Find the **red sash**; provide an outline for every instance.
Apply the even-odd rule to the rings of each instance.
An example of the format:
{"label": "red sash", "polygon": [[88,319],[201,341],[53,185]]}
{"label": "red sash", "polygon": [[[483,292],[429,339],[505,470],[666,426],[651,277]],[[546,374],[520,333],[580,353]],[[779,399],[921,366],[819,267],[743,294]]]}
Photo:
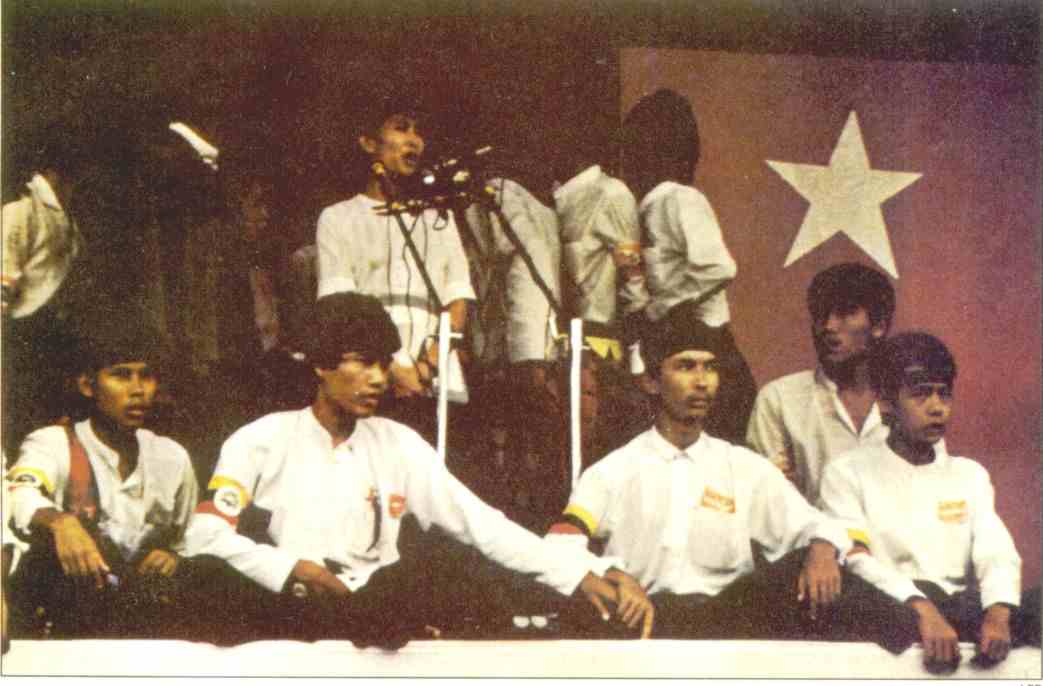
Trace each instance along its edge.
{"label": "red sash", "polygon": [[69,476],[64,497],[64,509],[82,519],[92,522],[96,521],[98,508],[98,492],[93,472],[85,449],[77,437],[71,423],[64,426],[68,438],[70,454]]}

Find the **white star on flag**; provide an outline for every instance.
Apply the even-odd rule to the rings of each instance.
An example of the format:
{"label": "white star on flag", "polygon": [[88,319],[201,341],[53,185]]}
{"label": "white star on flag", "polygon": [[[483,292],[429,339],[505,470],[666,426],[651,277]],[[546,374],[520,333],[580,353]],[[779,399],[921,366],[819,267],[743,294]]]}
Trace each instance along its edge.
{"label": "white star on flag", "polygon": [[921,177],[920,173],[886,171],[871,169],[856,114],[853,110],[849,116],[827,166],[766,160],[767,164],[809,202],[810,206],[784,264],[788,266],[839,232],[844,233],[893,277],[897,280],[898,274],[881,208],[882,203]]}

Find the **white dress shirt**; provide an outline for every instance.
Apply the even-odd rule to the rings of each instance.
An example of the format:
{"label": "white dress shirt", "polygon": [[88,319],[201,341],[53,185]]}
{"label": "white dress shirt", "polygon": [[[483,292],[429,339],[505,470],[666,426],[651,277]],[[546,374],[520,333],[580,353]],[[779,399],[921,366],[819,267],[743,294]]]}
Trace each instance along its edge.
{"label": "white dress shirt", "polygon": [[[411,365],[428,337],[437,334],[438,313],[394,216],[380,216],[376,211],[383,203],[360,193],[353,198],[325,208],[319,217],[316,240],[318,255],[318,297],[338,292],[356,292],[376,297],[382,302],[398,329],[404,346],[395,356],[399,364]],[[449,216],[442,218],[432,209],[419,215],[403,214],[402,218],[423,260],[438,296],[444,307],[459,299],[474,299],[468,265],[454,220]]]}
{"label": "white dress shirt", "polygon": [[[198,498],[198,486],[188,453],[177,442],[144,429],[135,431],[139,446],[138,462],[133,472],[122,480],[118,471],[119,455],[102,442],[92,430],[89,419],[76,424],[74,430],[88,457],[98,490],[99,528],[119,549],[127,561],[151,541],[170,541],[172,550],[179,551],[183,548],[183,533]],[[11,495],[13,527],[27,535],[33,515],[41,508],[65,509],[64,497],[70,470],[70,447],[65,429],[60,426],[51,426],[34,431],[23,441],[18,460],[7,475]]]}
{"label": "white dress shirt", "polygon": [[[498,563],[569,595],[589,570],[601,575],[608,566],[587,551],[567,551],[523,529],[483,502],[451,475],[432,449],[416,432],[394,421],[378,417],[359,420],[352,436],[334,448],[330,434],[319,424],[310,407],[303,410],[268,415],[238,430],[226,441],[209,487],[214,497],[200,504],[185,536],[189,555],[211,554],[226,560],[235,569],[273,592],[281,590],[298,560],[333,561],[345,568],[338,576],[351,591],[362,587],[376,570],[399,560],[397,541],[403,514],[413,513],[425,530],[435,523],[457,540],[473,546]],[[236,521],[243,508],[251,503],[271,513],[268,532],[276,546],[258,543],[236,532]]]}
{"label": "white dress shirt", "polygon": [[[753,452],[703,433],[696,442],[683,451],[670,443],[653,427],[584,471],[565,513],[576,517],[595,538],[606,540],[605,555],[623,559],[626,569],[648,592],[701,593],[714,596],[728,585],[754,569],[751,540],[761,543],[771,562],[817,538],[831,542],[843,556],[851,546],[844,528],[810,505],[783,476],[781,472]],[[550,535],[585,542],[584,532],[570,532],[568,526],[555,525]]]}
{"label": "white dress shirt", "polygon": [[860,446],[885,440],[889,432],[881,417],[878,406],[874,403],[861,428],[857,428],[839,397],[837,385],[819,368],[785,376],[766,384],[757,395],[747,432],[747,443],[754,450],[775,462],[781,462],[783,455],[795,469],[797,487],[811,503],[817,503],[819,496],[819,486],[824,469],[831,459]]}
{"label": "white dress shirt", "polygon": [[[651,297],[647,312],[651,321],[658,321],[672,307],[684,301],[696,299],[716,286],[736,278],[737,266],[725,243],[714,210],[704,195],[692,186],[667,181],[659,184],[648,193],[639,204],[639,216],[644,231],[643,250],[648,290]],[[730,312],[726,292],[721,290],[708,298],[699,308],[699,318],[708,325],[718,327],[730,322]]]}
{"label": "white dress shirt", "polygon": [[911,596],[923,596],[912,580],[930,580],[948,593],[960,592],[976,581],[980,588],[983,608],[999,602],[1016,606],[1020,603],[1021,561],[1010,534],[994,509],[994,491],[988,472],[974,460],[949,455],[943,440],[935,445],[935,458],[930,464],[914,465],[893,452],[885,442],[863,446],[829,463],[821,487],[821,507],[848,526],[851,538],[865,542],[872,554],[853,554],[849,559],[850,569],[903,603]]}

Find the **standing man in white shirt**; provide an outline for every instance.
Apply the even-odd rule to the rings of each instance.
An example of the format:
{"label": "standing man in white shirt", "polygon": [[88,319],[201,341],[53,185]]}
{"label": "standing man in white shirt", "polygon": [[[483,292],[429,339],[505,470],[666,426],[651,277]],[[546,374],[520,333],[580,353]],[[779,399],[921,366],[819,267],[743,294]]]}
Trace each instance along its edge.
{"label": "standing man in white shirt", "polygon": [[894,316],[895,292],[886,276],[874,269],[858,263],[844,263],[831,266],[814,277],[807,291],[807,303],[812,323],[812,335],[818,359],[818,368],[789,375],[766,384],[758,394],[746,436],[747,444],[783,470],[810,502],[817,503],[821,476],[829,460],[859,446],[884,440],[887,434],[868,375],[868,355],[886,336]]}
{"label": "standing man in white shirt", "polygon": [[[325,208],[319,216],[316,240],[318,255],[318,297],[345,291],[375,296],[388,311],[399,332],[403,347],[395,352],[390,368],[392,392],[397,401],[387,409],[433,440],[435,421],[431,385],[437,362],[433,353],[439,315],[435,297],[449,313],[452,332],[462,333],[466,327],[468,302],[475,298],[466,257],[453,216],[430,209],[400,214],[424,265],[420,265],[408,247],[396,217],[379,209],[402,194],[419,170],[426,144],[416,103],[394,97],[371,101],[371,111],[363,118],[357,142],[372,166],[363,191],[350,199]],[[424,266],[436,293],[431,294],[419,270]]]}
{"label": "standing man in white shirt", "polygon": [[[224,618],[214,641],[231,642],[261,638],[347,638],[358,644],[397,647],[422,634],[423,626],[456,624],[467,608],[476,609],[486,621],[505,608],[496,603],[497,589],[486,583],[507,573],[488,573],[485,564],[529,577],[567,597],[579,589],[606,622],[610,618],[604,602],[616,602],[616,588],[601,578],[609,563],[584,551],[565,550],[526,531],[477,498],[448,471],[429,444],[410,428],[389,419],[373,416],[386,389],[392,355],[402,347],[397,328],[377,299],[353,293],[338,293],[318,299],[312,333],[302,342],[318,383],[313,404],[301,410],[268,415],[240,429],[226,441],[206,495],[192,519],[186,539],[199,575],[202,606]],[[425,532],[436,527],[464,547],[474,547],[491,563],[457,567],[461,576],[439,585],[435,571],[454,561],[443,560],[422,541],[407,555],[400,550],[404,522],[412,517]]]}
{"label": "standing man in white shirt", "polygon": [[852,571],[917,611],[926,664],[930,671],[950,671],[960,663],[959,641],[974,642],[980,663],[995,663],[1005,659],[1012,645],[1040,645],[1040,588],[1021,592],[1021,561],[1009,532],[995,511],[993,486],[986,470],[976,461],[950,455],[943,440],[952,415],[956,362],[945,345],[935,337],[922,333],[905,333],[885,341],[870,360],[871,379],[879,394],[879,403],[891,431],[885,441],[859,447],[827,465],[821,489],[822,509],[846,524],[857,546],[849,558]]}
{"label": "standing man in white shirt", "polygon": [[[184,531],[197,500],[198,487],[189,455],[177,442],[144,428],[154,405],[165,355],[157,333],[147,329],[142,321],[122,319],[96,325],[90,332],[77,385],[88,406],[88,418],[73,425],[43,427],[29,435],[20,448],[18,460],[8,474],[5,488],[10,488],[12,527],[17,535],[32,543],[21,560],[11,584],[12,606],[18,610],[19,630],[33,632],[33,625],[51,622],[54,637],[169,637],[163,598],[176,601]],[[41,619],[36,611],[41,605],[46,611]]]}
{"label": "standing man in white shirt", "polygon": [[[584,472],[561,521],[553,526],[548,537],[584,547],[590,538],[605,542],[604,554],[621,559],[630,578],[621,579],[620,604],[626,609],[651,600],[655,608],[656,636],[665,638],[871,640],[899,653],[915,638],[915,615],[861,580],[842,573],[840,565],[852,544],[842,527],[811,506],[774,467],[750,451],[707,434],[704,429],[715,408],[718,390],[732,380],[716,361],[729,345],[720,331],[672,312],[655,324],[640,343],[648,372],[647,390],[658,398],[661,408],[653,427]],[[760,543],[770,564],[756,570],[750,542]]]}
{"label": "standing man in white shirt", "polygon": [[737,273],[737,266],[727,247],[715,211],[706,196],[692,185],[700,153],[700,138],[696,118],[688,99],[669,89],[661,89],[641,99],[625,117],[621,132],[621,174],[636,198],[642,231],[642,253],[650,302],[646,309],[647,320],[657,322],[673,309],[683,310],[690,320],[721,328],[725,348],[717,364],[729,368],[730,384],[722,390],[718,402],[719,410],[706,427],[711,434],[737,444],[742,441],[756,392],[754,378],[729,329],[730,311],[726,290]]}

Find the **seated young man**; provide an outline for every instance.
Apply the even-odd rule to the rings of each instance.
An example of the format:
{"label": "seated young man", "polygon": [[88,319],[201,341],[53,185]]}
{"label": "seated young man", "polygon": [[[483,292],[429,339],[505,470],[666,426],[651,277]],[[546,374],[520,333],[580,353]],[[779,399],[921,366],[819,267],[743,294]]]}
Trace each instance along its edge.
{"label": "seated young man", "polygon": [[780,467],[809,501],[816,504],[823,471],[829,460],[862,445],[883,440],[887,434],[876,403],[876,395],[868,378],[868,357],[887,334],[895,313],[895,292],[886,275],[860,263],[842,263],[831,266],[815,275],[807,290],[807,306],[812,324],[811,333],[818,360],[817,368],[787,375],[767,383],[757,394],[746,436],[747,445]]}
{"label": "seated young man", "polygon": [[89,334],[77,386],[88,405],[88,418],[73,425],[49,426],[30,433],[21,446],[18,459],[7,476],[11,499],[12,529],[32,542],[11,580],[12,629],[32,635],[47,622],[53,636],[163,636],[165,629],[156,618],[173,591],[172,579],[179,570],[183,531],[197,502],[198,486],[189,456],[179,444],[145,428],[159,385],[156,368],[162,363],[163,351],[158,335],[144,327],[122,320],[100,325]]}
{"label": "seated young man", "polygon": [[948,454],[944,437],[951,416],[956,363],[943,342],[925,333],[906,333],[885,341],[870,360],[870,376],[879,394],[879,404],[891,431],[886,442],[859,447],[827,466],[820,495],[824,510],[845,522],[858,544],[848,561],[852,571],[917,611],[925,658],[930,669],[955,669],[960,660],[958,641],[974,641],[983,663],[1003,661],[1012,645],[1040,643],[1040,589],[1021,594],[1021,561],[1010,534],[994,510],[994,491],[987,471],[977,462]]}
{"label": "seated young man", "polygon": [[[391,356],[402,346],[395,324],[377,299],[355,293],[337,293],[318,299],[311,335],[304,340],[304,353],[318,381],[313,403],[302,410],[270,414],[238,430],[225,442],[206,496],[191,520],[186,540],[198,573],[202,602],[224,619],[215,642],[225,643],[262,638],[349,639],[359,645],[398,647],[422,633],[426,624],[441,629],[473,612],[485,613],[480,622],[500,608],[496,579],[513,578],[525,589],[523,574],[567,596],[579,588],[606,620],[605,601],[615,601],[616,590],[594,572],[608,565],[585,551],[567,551],[521,528],[481,501],[453,477],[418,433],[390,419],[373,416],[388,387]],[[486,572],[482,556],[467,554],[471,546],[512,574]],[[459,553],[468,563],[456,565],[457,576],[438,573]],[[436,537],[442,558],[427,546]],[[464,544],[453,549],[446,540]]]}
{"label": "seated young man", "polygon": [[[592,539],[604,541],[604,553],[621,559],[637,583],[622,580],[620,604],[629,608],[632,598],[650,599],[655,607],[656,637],[734,639],[839,639],[874,640],[897,652],[910,645],[915,635],[915,616],[873,588],[842,572],[838,563],[852,545],[843,528],[810,505],[774,466],[753,452],[710,435],[704,430],[721,387],[729,383],[731,370],[717,365],[729,345],[721,332],[676,310],[657,322],[640,343],[648,375],[647,390],[658,398],[660,408],[654,426],[585,471],[560,522],[552,527],[549,538],[565,537],[582,546]],[[762,544],[769,564],[755,571],[751,541]]]}

